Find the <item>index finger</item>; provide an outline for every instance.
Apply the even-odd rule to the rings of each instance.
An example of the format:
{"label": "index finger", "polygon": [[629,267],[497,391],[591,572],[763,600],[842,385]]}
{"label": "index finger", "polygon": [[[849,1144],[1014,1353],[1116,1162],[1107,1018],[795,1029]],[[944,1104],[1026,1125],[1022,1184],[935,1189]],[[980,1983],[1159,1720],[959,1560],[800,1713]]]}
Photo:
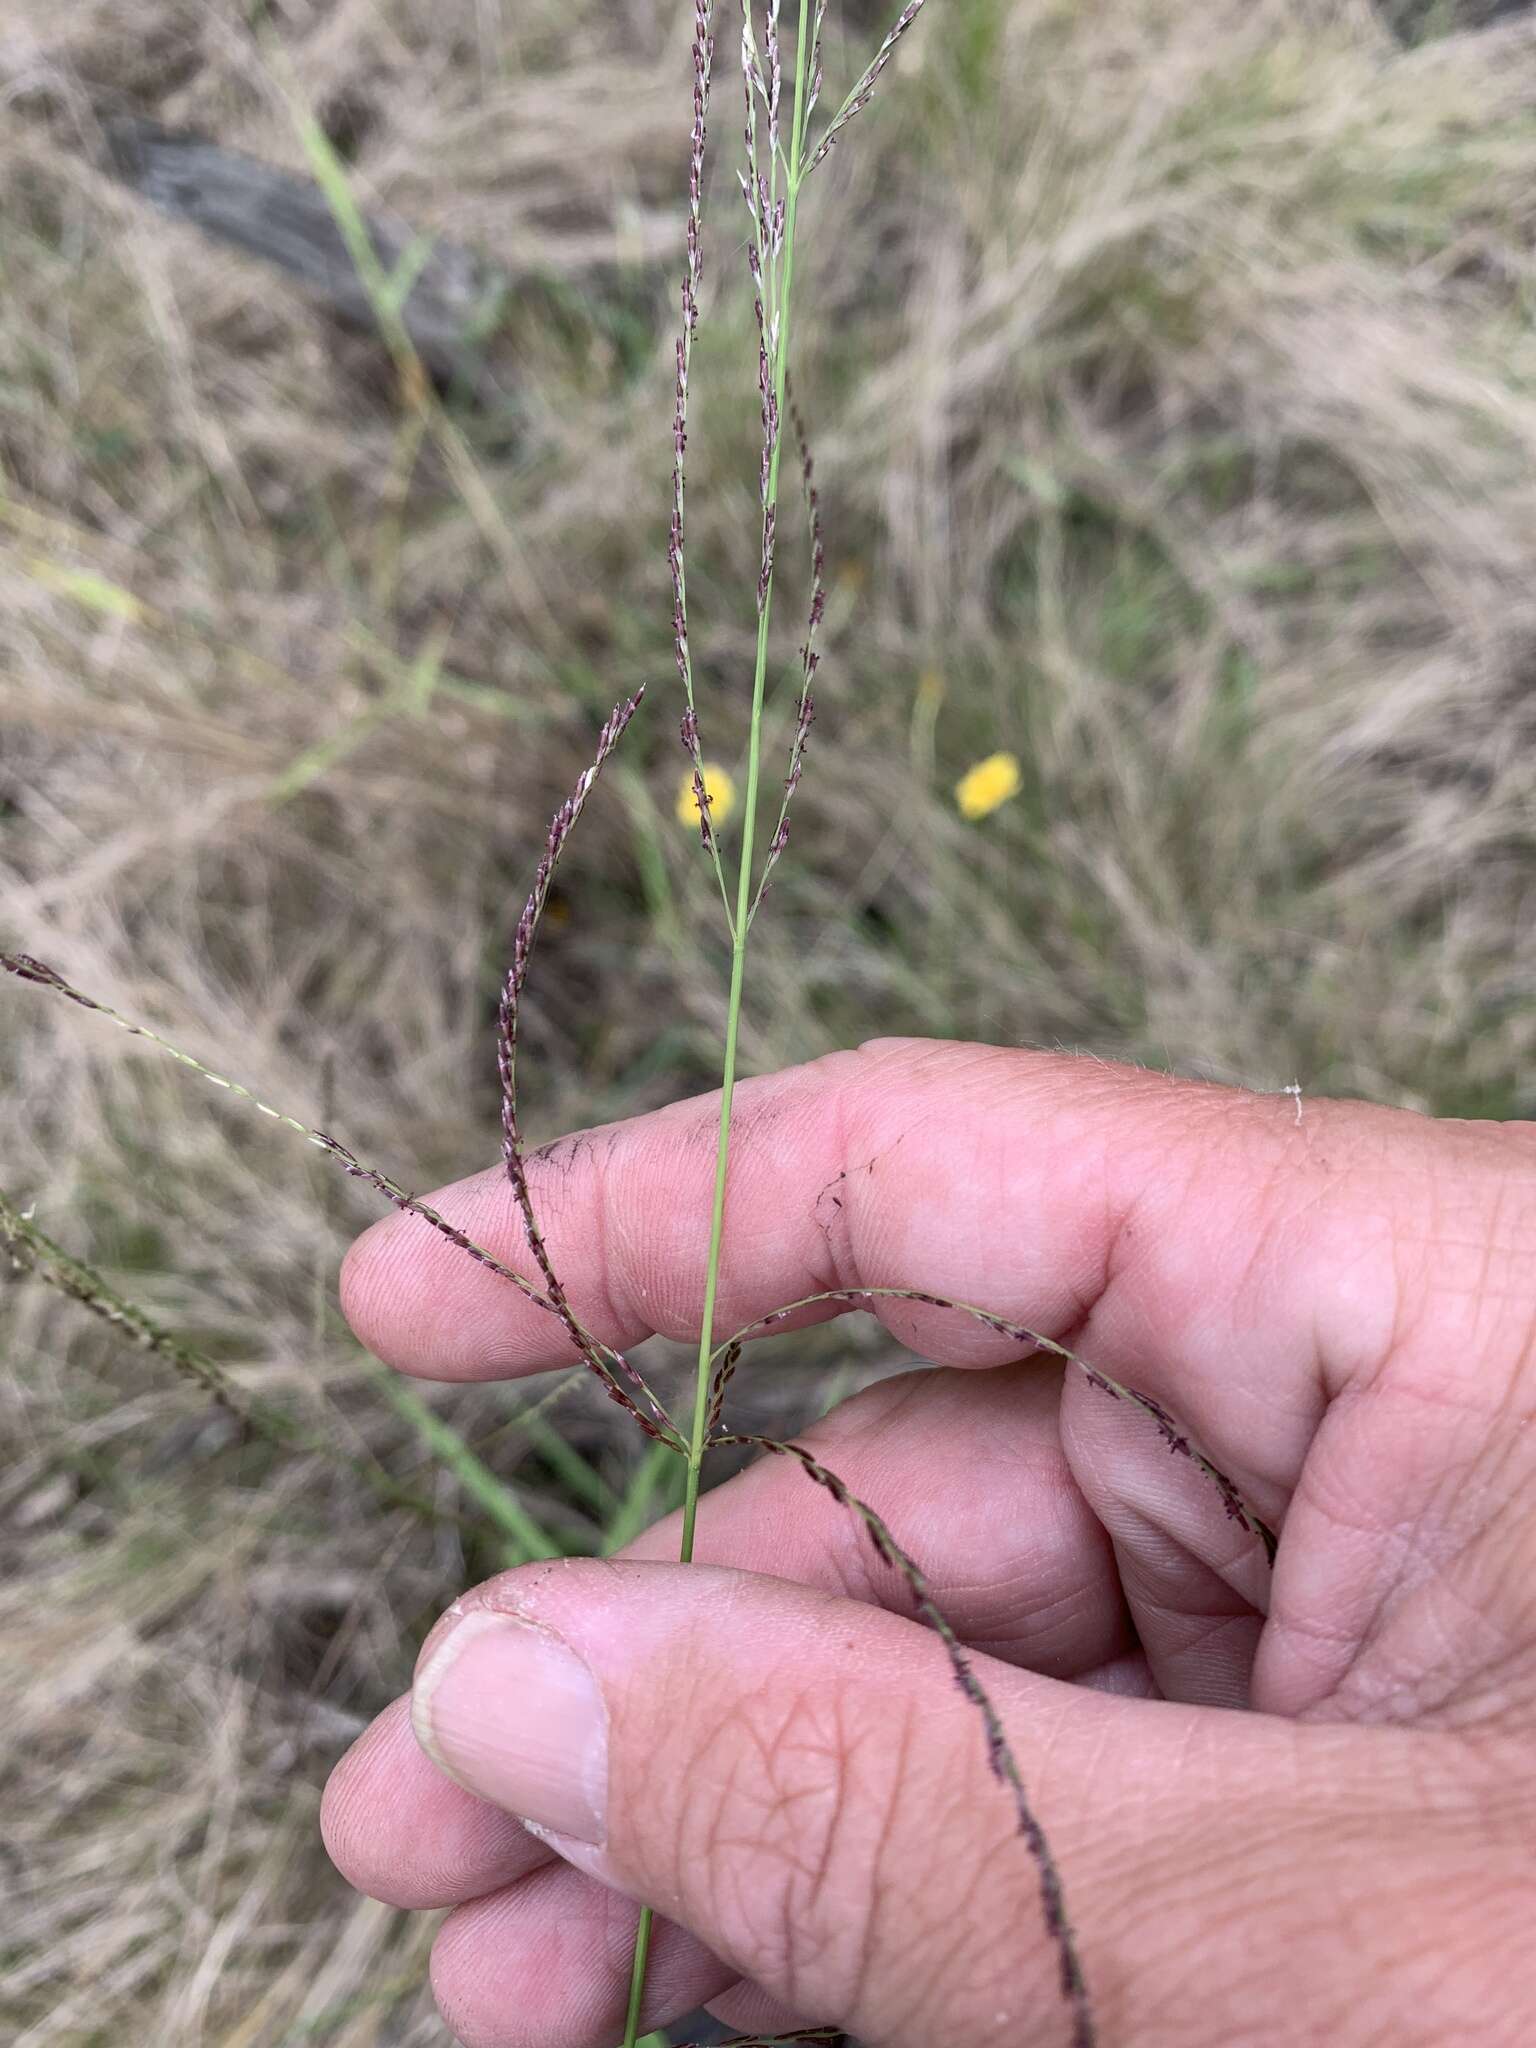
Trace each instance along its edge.
{"label": "index finger", "polygon": [[[957,1297],[1088,1351],[1109,1372],[1131,1361],[1157,1381],[1221,1378],[1230,1397],[1255,1392],[1309,1431],[1322,1397],[1322,1373],[1379,1352],[1391,1326],[1390,1264],[1364,1284],[1354,1269],[1371,1245],[1370,1200],[1359,1201],[1362,1171],[1402,1194],[1437,1127],[1403,1113],[1318,1102],[1297,1125],[1294,1100],[1178,1081],[1079,1057],[913,1041],[881,1041],[738,1087],[715,1339],[822,1289],[898,1287]],[[698,1334],[707,1259],[719,1098],[710,1096],[557,1142],[528,1161],[539,1226],[578,1318],[602,1341],[624,1349],[655,1333],[686,1340]],[[516,1376],[569,1364],[573,1349],[556,1319],[407,1215],[379,1223],[354,1245],[343,1272],[343,1302],[359,1338],[390,1365],[424,1377],[459,1381]],[[537,1276],[506,1175],[493,1168],[431,1198],[442,1213],[518,1271]],[[900,1339],[943,1364],[986,1365],[1018,1353],[1018,1345],[954,1314],[899,1300],[870,1304]],[[1352,1278],[1339,1314],[1329,1314],[1329,1288],[1347,1259]]]}

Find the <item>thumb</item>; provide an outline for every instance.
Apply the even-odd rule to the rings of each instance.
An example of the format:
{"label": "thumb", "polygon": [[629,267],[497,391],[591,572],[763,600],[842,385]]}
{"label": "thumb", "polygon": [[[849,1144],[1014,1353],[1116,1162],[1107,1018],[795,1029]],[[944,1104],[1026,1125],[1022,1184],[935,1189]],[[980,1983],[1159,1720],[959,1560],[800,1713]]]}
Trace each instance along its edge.
{"label": "thumb", "polygon": [[[1335,2016],[1327,1983],[1358,2001],[1361,1886],[1382,1882],[1359,1858],[1380,1853],[1384,1827],[1401,1862],[1424,1798],[1425,1756],[1402,1731],[1331,1728],[1096,1694],[975,1657],[1058,1871],[1088,1986],[1086,2000],[1062,2004],[1062,1934],[1053,1935],[1014,1801],[989,1770],[987,1733],[933,1632],[897,1616],[780,1581],[712,1568],[582,1561],[526,1567],[486,1586],[427,1642],[414,1691],[415,1727],[430,1757],[469,1789],[548,1831],[567,1860],[688,1928],[724,1961],[788,2006],[838,2025],[878,2048],[924,2048],[940,2037],[1011,2048],[1021,2039],[1213,2043],[1254,2022],[1307,1943],[1319,2026]],[[1340,1897],[1354,1897],[1354,1925],[1341,1937]]]}

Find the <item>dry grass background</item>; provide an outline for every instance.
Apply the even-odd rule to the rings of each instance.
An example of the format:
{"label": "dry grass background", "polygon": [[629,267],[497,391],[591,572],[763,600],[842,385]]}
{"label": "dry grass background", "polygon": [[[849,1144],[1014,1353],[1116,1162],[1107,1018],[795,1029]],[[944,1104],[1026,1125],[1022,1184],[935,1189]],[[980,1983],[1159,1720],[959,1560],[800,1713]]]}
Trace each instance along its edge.
{"label": "dry grass background", "polygon": [[[801,389],[817,425],[836,571],[815,755],[749,995],[746,1060],[762,1069],[888,1029],[1075,1046],[1185,1072],[1488,1116],[1535,1115],[1536,455],[1536,32],[1519,19],[1401,49],[1365,0],[939,0],[810,206]],[[427,228],[559,276],[579,313],[598,265],[671,258],[686,131],[686,9],[646,0],[9,0],[0,29],[0,931],[423,1187],[491,1157],[496,1099],[487,1031],[499,963],[552,803],[582,762],[599,713],[642,678],[662,690],[577,842],[529,1006],[529,1101],[545,1134],[708,1085],[723,1015],[708,874],[672,814],[677,782],[665,560],[669,344],[532,321],[519,340],[516,417],[463,413],[497,518],[475,518],[430,448],[419,457],[386,368],[267,273],[159,220],[92,169],[97,113],[127,107],[299,166],[284,74],[350,148],[360,191]],[[150,2039],[166,2048],[423,2048],[446,2039],[422,1985],[429,1930],[348,1895],[317,1848],[317,1793],[330,1760],[404,1680],[426,1619],[496,1555],[487,1538],[385,1509],[348,1473],[252,1442],[57,1296],[20,1281],[0,1294],[0,2032],[29,2048]],[[54,1234],[257,1389],[456,1505],[329,1308],[337,1255],[370,1209],[326,1164],[102,1027],[13,984],[0,992],[0,1183]],[[752,366],[731,191],[720,184],[692,486],[696,647],[718,756],[741,731],[755,556]],[[546,1411],[594,1474],[584,1497],[523,1413],[529,1389],[445,1393],[437,1402],[564,1544],[598,1546],[644,1507],[653,1472],[579,1386]],[[955,775],[997,745],[1025,762],[1021,798],[977,827],[955,815]],[[831,1359],[882,1363],[844,1332],[835,1352],[801,1343],[759,1395],[798,1415],[824,1398]],[[840,71],[883,16],[834,6]]]}

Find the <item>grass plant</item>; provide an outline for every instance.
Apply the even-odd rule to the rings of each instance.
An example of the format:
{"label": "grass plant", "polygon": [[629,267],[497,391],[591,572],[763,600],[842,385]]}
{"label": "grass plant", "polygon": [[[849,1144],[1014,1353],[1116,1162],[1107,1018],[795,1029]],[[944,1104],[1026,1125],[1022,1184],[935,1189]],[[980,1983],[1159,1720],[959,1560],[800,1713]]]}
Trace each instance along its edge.
{"label": "grass plant", "polygon": [[[703,860],[684,855],[672,773],[642,725],[542,898],[547,973],[517,990],[517,1049],[538,1062],[549,1129],[628,1112],[718,1079],[729,1026],[739,1068],[766,1068],[848,1042],[872,1013],[890,1028],[1073,1044],[1213,1076],[1471,1114],[1530,1114],[1531,989],[1506,940],[1530,918],[1529,546],[1536,531],[1527,223],[1536,60],[1520,23],[1401,51],[1363,7],[945,4],[867,101],[885,23],[854,7],[810,12],[859,117],[816,169],[842,233],[787,218],[801,21],[783,30],[778,185],[795,275],[766,264],[760,293],[792,298],[763,389],[751,273],[720,265],[704,328],[685,320],[690,478],[674,480],[691,782],[708,746],[741,793]],[[562,256],[621,194],[615,237],[670,260],[693,211],[674,205],[681,45],[630,9],[407,0],[278,23],[251,42],[180,0],[21,4],[1,43],[7,312],[0,320],[0,850],[6,946],[48,945],[79,983],[302,1104],[331,1051],[346,1081],[347,1148],[327,1107],[299,1121],[355,1188],[441,1224],[370,1158],[398,1155],[430,1186],[478,1158],[500,1094],[476,1059],[496,1011],[503,881],[615,698],[626,704],[668,659],[655,421],[676,361],[597,404],[542,359],[528,373],[541,442],[510,456],[393,362],[371,397],[313,318],[93,183],[79,136],[107,87],[302,166],[449,232]],[[5,1288],[5,1748],[0,1768],[27,1876],[0,1968],[3,2025],[29,2048],[75,2048],[89,2025],[182,2047],[441,2040],[421,1995],[422,1935],[333,1888],[313,1854],[313,1783],[400,1678],[421,1625],[463,1581],[519,1552],[489,1503],[512,1484],[533,1545],[611,1549],[684,1494],[705,1453],[790,1455],[806,1389],[739,1373],[742,1342],[705,1330],[691,1387],[572,1335],[578,1366],[557,1417],[471,1389],[394,1407],[311,1302],[310,1277],[356,1219],[252,1120],[186,1111],[128,1037],[88,1049],[15,1004],[2,1046],[9,1258],[47,1285]],[[792,560],[741,488],[800,400],[818,449],[789,457],[840,537],[812,638],[773,625]],[[817,857],[789,860],[764,784],[799,781],[814,693],[838,726],[835,770],[783,793]],[[228,1424],[165,1370],[196,1358],[248,1411]],[[345,163],[326,109],[351,95],[373,105],[373,136]],[[276,35],[315,119],[272,81]],[[741,862],[750,813],[756,871],[742,931]],[[1171,1416],[1148,1413],[1174,1454],[1197,1454]],[[835,691],[813,688],[818,647],[838,661]],[[761,10],[755,65],[774,91]]]}
{"label": "grass plant", "polygon": [[[1056,1948],[1075,2048],[1092,2048],[1096,2039],[1088,1988],[1060,1873],[999,1719],[959,1639],[934,1602],[926,1580],[879,1514],[800,1444],[725,1429],[725,1397],[745,1344],[811,1302],[789,1304],[718,1344],[714,1317],[724,1241],[732,1121],[750,936],[773,870],[788,845],[791,806],[804,772],[826,595],[824,531],[806,425],[790,394],[790,346],[800,189],[873,96],[877,81],[924,4],[911,0],[820,135],[810,132],[823,81],[824,0],[802,0],[789,67],[781,43],[779,0],[741,0],[741,50],[747,158],[738,179],[747,204],[762,436],[759,481],[761,532],[743,810],[734,877],[726,867],[705,760],[691,653],[684,528],[691,363],[702,307],[704,177],[715,50],[714,0],[695,0],[693,125],[688,177],[687,257],[677,362],[671,536],[675,655],[685,697],[680,736],[689,758],[702,844],[719,883],[730,943],[715,1170],[691,1422],[684,1434],[636,1366],[581,1325],[540,1229],[527,1166],[517,1090],[520,1020],[536,938],[562,858],[599,777],[639,710],[644,688],[620,703],[602,727],[592,762],[554,816],[514,941],[496,1021],[504,1162],[543,1291],[328,1134],[300,1121],[74,986],[36,957],[0,953],[0,967],[150,1041],[208,1083],[242,1098],[515,1286],[562,1324],[577,1355],[650,1439],[685,1460],[680,1561],[692,1562],[704,1462],[710,1449],[743,1448],[792,1459],[810,1480],[858,1516],[880,1558],[905,1578],[919,1614],[940,1635],[959,1686],[982,1720],[989,1763],[1014,1803],[1019,1832],[1039,1868],[1043,1921]],[[776,576],[782,448],[793,421],[809,531],[810,591],[794,726],[776,823],[759,863],[757,843]],[[410,1391],[396,1388],[390,1399],[523,1559],[558,1555],[560,1550],[455,1432]],[[46,1275],[228,1398],[227,1379],[120,1301],[7,1207],[0,1214],[11,1242],[42,1261]],[[384,278],[349,190],[308,123],[306,147],[364,277],[414,404],[426,404],[398,309],[410,281]],[[1230,1513],[1273,1547],[1273,1539],[1161,1406],[1110,1379],[1056,1343],[981,1309],[897,1289],[878,1291],[971,1315],[1022,1345],[1059,1354],[1106,1392],[1144,1408],[1173,1450],[1193,1459],[1218,1487]],[[654,1916],[643,1908],[635,1945],[623,2048],[640,2041]],[[874,1294],[845,1289],[811,1299],[865,1307]],[[784,104],[786,68],[791,81],[787,131]]]}

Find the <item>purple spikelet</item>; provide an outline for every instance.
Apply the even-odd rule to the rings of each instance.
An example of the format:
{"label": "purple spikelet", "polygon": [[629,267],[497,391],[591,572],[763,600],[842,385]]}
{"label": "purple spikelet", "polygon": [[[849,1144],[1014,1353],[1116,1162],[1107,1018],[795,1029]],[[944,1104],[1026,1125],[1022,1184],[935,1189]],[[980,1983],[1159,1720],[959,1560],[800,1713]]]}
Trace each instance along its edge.
{"label": "purple spikelet", "polygon": [[765,25],[765,42],[767,65],[768,151],[770,163],[776,166],[781,144],[781,117],[783,70],[778,24],[779,0],[769,0]]}
{"label": "purple spikelet", "polygon": [[693,707],[689,704],[680,723],[680,739],[692,765],[692,792],[700,823],[701,840],[705,850],[718,858],[718,847],[711,816],[711,802],[704,778],[703,761],[697,716]]}
{"label": "purple spikelet", "polygon": [[56,970],[32,956],[24,954],[13,955],[0,953],[0,967],[22,980],[53,989],[90,1010],[99,1007],[92,999],[73,989]]}
{"label": "purple spikelet", "polygon": [[726,1393],[742,1357],[743,1347],[739,1341],[727,1346],[714,1373],[710,1392],[706,1431],[712,1436],[719,1428],[722,1420]]}

